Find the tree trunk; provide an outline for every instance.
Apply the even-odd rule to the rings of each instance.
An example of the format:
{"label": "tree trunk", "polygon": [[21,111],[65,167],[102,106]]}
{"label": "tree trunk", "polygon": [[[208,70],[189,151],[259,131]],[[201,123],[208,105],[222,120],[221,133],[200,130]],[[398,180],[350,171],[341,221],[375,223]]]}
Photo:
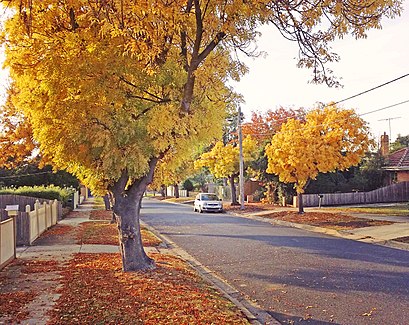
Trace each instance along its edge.
{"label": "tree trunk", "polygon": [[122,260],[122,268],[124,272],[150,270],[155,268],[155,264],[153,260],[147,256],[144,250],[141,236],[139,216],[143,195],[147,186],[152,180],[155,167],[159,158],[152,158],[149,164],[149,171],[147,175],[129,184],[129,177],[126,170],[122,171],[121,176],[110,189],[114,196],[114,202],[113,211],[116,217],[119,234],[119,241]]}
{"label": "tree trunk", "polygon": [[231,190],[231,205],[239,205],[238,201],[237,200],[236,188],[234,182],[235,176],[234,174],[229,177],[229,178]]}
{"label": "tree trunk", "polygon": [[110,200],[108,194],[106,194],[106,196],[105,194],[103,198],[105,209],[106,211],[111,210],[111,205]]}
{"label": "tree trunk", "polygon": [[179,194],[179,188],[178,184],[174,184],[174,190],[175,198],[179,198],[180,197]]}
{"label": "tree trunk", "polygon": [[166,198],[167,194],[166,192],[167,192],[166,186],[165,185],[161,185],[160,190],[161,196],[165,198]]}
{"label": "tree trunk", "polygon": [[303,194],[301,193],[297,193],[298,199],[298,205],[299,209],[298,212],[299,214],[303,214],[304,213],[303,198]]}
{"label": "tree trunk", "polygon": [[122,259],[122,267],[124,272],[154,269],[155,265],[154,261],[146,255],[143,247],[140,229],[139,216],[142,197],[144,192],[138,194],[138,191],[132,195],[126,195],[114,198],[116,202],[114,208],[118,226],[120,247]]}
{"label": "tree trunk", "polygon": [[117,223],[117,219],[115,214],[112,210],[112,217],[110,221],[110,224],[114,224]]}

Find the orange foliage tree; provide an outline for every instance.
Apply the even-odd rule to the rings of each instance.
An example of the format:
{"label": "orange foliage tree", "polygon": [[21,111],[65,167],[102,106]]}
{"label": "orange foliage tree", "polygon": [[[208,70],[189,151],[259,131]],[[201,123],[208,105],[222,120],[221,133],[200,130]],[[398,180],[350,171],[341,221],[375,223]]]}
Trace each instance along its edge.
{"label": "orange foliage tree", "polygon": [[269,140],[276,132],[280,130],[282,124],[286,123],[288,119],[297,119],[304,120],[306,112],[303,108],[295,109],[286,109],[281,107],[275,110],[270,109],[264,113],[252,112],[251,121],[243,124],[242,129],[243,135],[250,135],[254,139],[260,144],[262,144]]}
{"label": "orange foliage tree", "polygon": [[11,97],[15,89],[11,86],[8,91],[9,96],[2,108],[0,115],[0,148],[2,153],[0,156],[0,166],[4,168],[12,168],[23,163],[29,161],[36,146],[33,138],[33,134],[31,124],[27,123],[26,119],[22,113],[18,111],[12,102]]}
{"label": "orange foliage tree", "polygon": [[323,109],[317,109],[308,113],[304,122],[299,120],[291,119],[282,126],[281,130],[272,137],[271,143],[267,145],[265,150],[268,161],[267,173],[278,174],[280,181],[287,183],[295,183],[295,188],[299,197],[299,212],[303,214],[302,194],[309,181],[316,178],[319,172],[324,173],[340,170],[344,170],[359,163],[371,145],[371,141],[369,137],[369,130],[365,123],[353,110],[341,109],[332,105]]}

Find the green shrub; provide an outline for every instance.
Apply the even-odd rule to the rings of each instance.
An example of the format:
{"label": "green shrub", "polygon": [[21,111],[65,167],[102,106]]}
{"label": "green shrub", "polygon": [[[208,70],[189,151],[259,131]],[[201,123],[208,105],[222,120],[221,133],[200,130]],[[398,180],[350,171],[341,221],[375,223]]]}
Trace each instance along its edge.
{"label": "green shrub", "polygon": [[183,184],[183,189],[187,190],[188,191],[192,191],[194,188],[193,183],[188,179],[186,179]]}
{"label": "green shrub", "polygon": [[64,206],[75,191],[75,189],[71,188],[59,188],[61,187],[50,185],[52,186],[35,186],[31,187],[25,186],[17,188],[6,188],[0,189],[0,195],[5,195],[9,194],[12,195],[19,195],[31,197],[40,198],[51,200],[57,199],[57,200],[62,202]]}

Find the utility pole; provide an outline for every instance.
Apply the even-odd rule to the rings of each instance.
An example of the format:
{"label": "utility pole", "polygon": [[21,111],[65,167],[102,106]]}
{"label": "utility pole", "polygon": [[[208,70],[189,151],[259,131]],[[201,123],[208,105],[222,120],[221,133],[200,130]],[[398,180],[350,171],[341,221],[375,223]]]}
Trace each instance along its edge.
{"label": "utility pole", "polygon": [[389,125],[389,140],[391,143],[391,120],[398,119],[402,117],[394,117],[392,118],[387,118],[378,120],[381,121],[388,121]]}
{"label": "utility pole", "polygon": [[239,182],[240,202],[240,209],[244,211],[244,166],[243,153],[242,138],[241,117],[241,108],[239,105],[238,112],[238,131],[239,151]]}

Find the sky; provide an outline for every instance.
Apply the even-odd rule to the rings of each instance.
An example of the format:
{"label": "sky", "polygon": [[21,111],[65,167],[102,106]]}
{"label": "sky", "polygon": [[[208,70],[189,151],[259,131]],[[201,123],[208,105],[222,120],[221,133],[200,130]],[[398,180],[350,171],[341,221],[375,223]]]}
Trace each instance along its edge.
{"label": "sky", "polygon": [[[262,36],[257,40],[258,49],[266,53],[265,57],[252,58],[240,57],[249,66],[249,73],[242,77],[241,82],[231,84],[235,91],[242,94],[245,102],[242,106],[242,110],[248,120],[251,116],[251,111],[264,112],[269,109],[275,109],[281,106],[292,108],[312,108],[317,102],[328,103],[332,101],[336,102],[400,77],[409,73],[409,0],[405,0],[403,5],[404,9],[400,17],[393,19],[383,19],[381,30],[369,30],[367,39],[356,40],[348,35],[341,40],[332,43],[333,50],[340,55],[341,60],[328,66],[341,80],[344,88],[329,88],[325,85],[317,85],[308,83],[312,76],[311,70],[296,68],[298,49],[296,44],[285,39],[271,26],[266,26],[261,29]],[[409,100],[409,76],[385,86],[342,103],[342,107],[355,109],[368,123],[375,139],[379,140],[380,135],[385,132],[390,135],[393,142],[398,135],[409,135],[409,103],[385,109],[383,108]],[[4,98],[5,78],[7,72],[0,70],[0,96]],[[379,109],[383,109],[377,113],[364,114]],[[0,50],[0,62],[2,54]]]}
{"label": "sky", "polygon": [[[243,77],[240,82],[231,84],[235,91],[243,95],[245,103],[240,107],[248,120],[251,116],[251,111],[264,112],[269,109],[275,109],[281,106],[295,108],[313,108],[316,102],[328,103],[332,101],[339,101],[390,81],[409,73],[409,0],[403,3],[404,10],[399,18],[382,20],[382,30],[369,30],[367,39],[356,39],[349,36],[332,44],[333,51],[341,56],[341,60],[328,66],[341,80],[343,88],[329,88],[325,85],[318,85],[307,83],[312,77],[312,70],[296,67],[298,51],[297,44],[285,39],[271,26],[264,27],[260,30],[262,34],[261,38],[257,41],[258,49],[267,53],[267,57],[249,58],[240,57],[249,68],[250,72]],[[341,107],[352,108],[366,120],[376,140],[385,132],[390,135],[393,142],[399,134],[403,136],[409,135],[409,75],[397,81],[373,91],[341,103]],[[365,113],[384,108],[407,100],[407,103],[369,114]]]}

